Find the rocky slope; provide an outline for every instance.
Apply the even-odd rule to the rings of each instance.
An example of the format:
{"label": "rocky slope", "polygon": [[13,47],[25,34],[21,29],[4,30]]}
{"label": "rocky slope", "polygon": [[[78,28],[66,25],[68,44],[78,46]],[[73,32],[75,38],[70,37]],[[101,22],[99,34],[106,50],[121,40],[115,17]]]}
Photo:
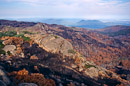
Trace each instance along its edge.
{"label": "rocky slope", "polygon": [[[49,52],[58,53],[62,53],[64,58],[66,55],[71,56],[71,54],[75,54],[77,52],[81,53],[80,57],[86,57],[87,61],[92,61],[98,65],[111,70],[121,75],[121,77],[127,80],[129,80],[129,68],[130,70],[129,62],[130,54],[129,49],[130,51],[130,45],[129,38],[126,38],[126,40],[123,40],[122,36],[119,38],[115,37],[111,37],[107,35],[101,34],[100,33],[89,30],[87,30],[80,28],[64,27],[66,26],[52,24],[52,25],[40,23],[36,24],[36,25],[28,27],[18,27],[4,26],[0,27],[1,31],[5,32],[8,31],[13,30],[17,31],[18,35],[20,32],[25,33],[29,33],[26,31],[29,31],[30,36],[26,35],[28,37],[29,37],[41,47],[47,51]],[[62,44],[67,47],[68,48],[63,48],[62,45]],[[36,35],[34,34],[42,34],[42,36]],[[62,42],[66,40],[70,42],[69,44],[68,42]],[[50,46],[50,44],[53,45],[55,45],[54,46]],[[71,53],[67,53],[68,50]],[[70,46],[70,44],[71,42],[72,46]],[[63,52],[67,52],[65,53],[63,55]],[[67,43],[67,45],[63,44],[66,43]],[[59,46],[55,46],[56,44]],[[64,40],[61,39],[65,38],[64,39]],[[53,47],[52,48],[52,49],[49,48]],[[45,38],[44,40],[42,39]],[[60,41],[59,39],[60,37]],[[69,45],[69,49],[68,47]],[[47,48],[48,46],[48,50]],[[42,41],[44,42],[41,42]],[[73,45],[73,48],[72,47]]]}
{"label": "rocky slope", "polygon": [[105,29],[99,29],[95,31],[100,31],[106,33],[108,33],[117,32],[121,30],[125,30],[130,29],[130,26],[120,25],[115,25],[117,26],[112,26],[104,28]]}
{"label": "rocky slope", "polygon": [[[1,51],[0,55],[0,78],[2,86],[7,86],[5,85],[14,86],[24,86],[26,83],[29,86],[32,84],[35,86],[86,86],[101,86],[106,85],[111,86],[122,85],[126,86],[130,83],[128,81],[121,78],[120,76],[113,72],[99,66],[98,66],[92,62],[88,61],[76,51],[70,52],[70,49],[73,49],[72,45],[66,40],[59,36],[50,34],[40,34],[34,33],[32,34],[28,32],[28,33],[24,34],[21,32],[16,33],[15,31],[9,31],[7,32],[0,32],[4,35],[0,38],[1,42],[1,50],[3,53]],[[62,45],[58,44],[61,43]],[[70,48],[65,48],[68,47]]]}
{"label": "rocky slope", "polygon": [[5,31],[12,30],[21,31],[25,31],[25,30],[29,31],[33,33],[49,34],[53,34],[58,35],[62,37],[71,42],[75,50],[79,52],[89,60],[93,60],[96,64],[101,65],[108,68],[112,68],[119,65],[120,61],[120,59],[125,59],[130,57],[130,51],[129,53],[130,48],[130,44],[129,41],[126,41],[122,40],[112,37],[107,36],[99,33],[88,30],[83,29],[79,28],[73,28],[67,27],[60,25],[51,25],[39,23],[35,25],[35,26],[23,28],[13,27],[3,27],[2,30]]}
{"label": "rocky slope", "polygon": [[102,29],[96,30],[97,31],[100,33],[113,37],[124,41],[129,41],[130,42],[129,38],[130,40],[130,26],[116,25],[118,26],[113,26]]}
{"label": "rocky slope", "polygon": [[[96,30],[97,31],[102,34],[107,35],[113,38],[118,39],[124,43],[124,45],[125,43],[127,47],[129,47],[130,39],[130,26],[116,25],[117,26],[113,26],[102,29]],[[117,69],[117,71],[116,69],[117,73],[124,75],[122,74],[126,74],[129,75],[130,73],[128,73],[130,68],[130,62],[129,64],[130,60],[129,55],[128,57],[122,58],[120,58],[120,66],[115,68]]]}

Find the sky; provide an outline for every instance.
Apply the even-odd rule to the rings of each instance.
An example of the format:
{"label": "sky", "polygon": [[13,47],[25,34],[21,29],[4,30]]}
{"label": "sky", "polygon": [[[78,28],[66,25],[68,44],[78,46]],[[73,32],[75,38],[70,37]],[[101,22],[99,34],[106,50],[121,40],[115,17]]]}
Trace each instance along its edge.
{"label": "sky", "polygon": [[0,0],[0,18],[78,18],[95,19],[130,19],[130,0]]}

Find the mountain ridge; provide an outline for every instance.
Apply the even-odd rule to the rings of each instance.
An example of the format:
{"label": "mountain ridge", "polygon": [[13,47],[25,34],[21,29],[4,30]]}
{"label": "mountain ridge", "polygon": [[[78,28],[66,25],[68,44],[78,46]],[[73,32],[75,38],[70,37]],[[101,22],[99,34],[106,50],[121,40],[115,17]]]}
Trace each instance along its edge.
{"label": "mountain ridge", "polygon": [[84,28],[88,29],[86,28],[93,29],[99,29],[109,27],[109,26],[122,25],[130,26],[130,21],[128,20],[100,20],[96,19],[98,20],[90,19],[81,19],[71,18],[73,19],[69,18],[22,18],[24,19],[20,18],[21,19],[17,18],[19,19],[13,19],[11,20],[21,21],[25,22],[23,21],[30,22],[38,22],[50,24],[55,24],[67,26],[72,27],[79,27]]}

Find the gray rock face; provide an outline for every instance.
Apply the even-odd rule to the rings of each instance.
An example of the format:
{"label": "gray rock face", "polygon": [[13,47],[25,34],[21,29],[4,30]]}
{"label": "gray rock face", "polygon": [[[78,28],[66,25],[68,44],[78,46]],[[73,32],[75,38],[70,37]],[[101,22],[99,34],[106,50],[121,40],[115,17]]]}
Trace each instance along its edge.
{"label": "gray rock face", "polygon": [[129,80],[130,82],[130,74],[127,75],[127,80]]}
{"label": "gray rock face", "polygon": [[[7,84],[8,86],[10,84],[10,80],[9,79],[5,73],[1,68],[0,70],[0,80],[1,80]],[[1,86],[1,85],[0,84],[0,86]]]}
{"label": "gray rock face", "polygon": [[51,34],[47,35],[43,35],[39,34],[40,35],[24,35],[31,38],[32,39],[44,49],[49,52],[58,53],[62,53],[64,55],[69,56],[73,54],[68,52],[69,50],[73,50],[73,48],[70,42],[69,42],[63,38],[59,36]]}
{"label": "gray rock face", "polygon": [[0,80],[0,86],[7,86],[4,82]]}
{"label": "gray rock face", "polygon": [[39,86],[34,83],[22,83],[17,86]]}
{"label": "gray rock face", "polygon": [[16,47],[15,45],[7,45],[2,49],[6,52],[11,51],[9,52],[13,55],[15,55],[15,51]]}
{"label": "gray rock face", "polygon": [[96,68],[92,67],[90,68],[89,68],[85,71],[86,75],[90,76],[92,78],[98,77],[99,73],[98,75],[99,70]]}

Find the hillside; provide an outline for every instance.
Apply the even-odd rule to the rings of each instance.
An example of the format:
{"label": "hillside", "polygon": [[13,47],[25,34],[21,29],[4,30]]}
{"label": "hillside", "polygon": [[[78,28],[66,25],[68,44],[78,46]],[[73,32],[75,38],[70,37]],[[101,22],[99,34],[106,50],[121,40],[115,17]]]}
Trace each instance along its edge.
{"label": "hillside", "polygon": [[[72,44],[73,48],[70,49],[69,52],[74,53],[78,52],[82,54],[81,57],[85,57],[87,60],[88,61],[92,61],[97,65],[101,66],[108,69],[120,74],[122,78],[126,79],[127,81],[129,74],[129,72],[122,72],[125,71],[129,71],[129,65],[130,51],[129,53],[130,47],[130,42],[128,41],[123,40],[115,38],[116,37],[110,37],[106,35],[100,34],[100,33],[89,30],[86,30],[82,28],[76,28],[66,27],[61,25],[51,24],[52,25],[48,24],[38,23],[36,25],[28,27],[17,27],[7,26],[3,26],[0,28],[2,32],[13,30],[18,31],[16,32],[21,32],[28,33],[25,31],[28,31],[35,34],[44,34],[42,35],[52,34],[53,38],[50,36],[46,38],[46,36],[31,36],[25,35],[28,37],[36,41],[33,41],[37,43],[40,45],[40,46],[48,52],[55,52],[61,53],[65,52],[63,49],[67,49],[66,48],[58,47],[53,47],[55,46],[55,42],[54,44],[52,43],[57,41],[51,41],[42,40],[42,38],[50,39],[54,40],[53,39],[64,37],[63,38],[71,43],[62,46],[66,46]],[[52,49],[49,49],[49,47],[51,48],[48,44],[49,44],[53,45]],[[58,41],[62,43],[57,45],[59,45],[63,44],[62,41]],[[61,48],[63,51],[59,51]],[[61,55],[65,55],[66,57],[66,53]],[[61,36],[62,37],[58,37],[58,36]],[[45,48],[47,48],[48,46],[48,49]],[[59,35],[57,36],[55,35]],[[43,43],[41,42],[43,41]]]}
{"label": "hillside", "polygon": [[129,38],[130,40],[130,26],[116,25],[117,26],[113,26],[102,29],[96,30],[97,31],[100,33],[102,33],[102,34],[110,36],[121,40],[130,42]]}
{"label": "hillside", "polygon": [[[83,54],[86,57],[91,58],[95,58],[95,56],[98,60],[98,57],[101,58],[100,61],[103,57],[104,60],[105,58],[108,59],[106,57],[110,58],[115,58],[120,56],[125,57],[129,57],[129,52],[127,52],[129,49],[129,42],[123,42],[122,40],[116,39],[115,38],[100,34],[96,32],[90,31],[92,30],[87,30],[80,28],[75,28],[67,27],[60,25],[52,24],[52,25],[40,23],[39,23],[34,26],[24,28],[12,27],[2,27],[3,31],[15,30],[22,31],[27,30],[31,32],[37,33],[48,34],[53,34],[58,35],[70,41],[75,49],[79,52]],[[109,55],[108,53],[109,51]]]}
{"label": "hillside", "polygon": [[[93,63],[88,61],[77,52],[73,50],[72,45],[66,40],[59,36],[55,37],[57,35],[51,35],[44,34],[46,35],[39,34],[25,33],[27,34],[20,32],[16,33],[16,31],[10,31],[6,32],[0,32],[3,34],[0,38],[1,42],[0,43],[1,47],[0,48],[1,52],[0,53],[0,74],[2,78],[0,80],[0,84],[3,86],[9,85],[12,86],[20,86],[24,84],[28,84],[30,86],[31,84],[41,86],[46,86],[44,85],[51,86],[59,86],[63,85],[68,86],[82,86],[80,85],[89,86],[98,86],[105,85],[105,84],[109,86],[114,85],[121,85],[121,84],[126,85],[129,83],[113,72],[101,67],[96,65]],[[65,44],[61,46],[57,43]],[[57,52],[53,52],[58,49],[59,49],[59,51]],[[58,43],[54,41],[59,40]],[[51,46],[47,46],[48,43]],[[58,47],[58,46],[62,48],[60,49]],[[45,42],[47,42],[46,46]],[[66,50],[66,46],[68,47]],[[46,50],[51,50],[49,51]]]}
{"label": "hillside", "polygon": [[113,26],[107,27],[103,29],[99,29],[96,31],[100,31],[106,33],[110,33],[117,32],[121,30],[129,30],[130,28],[130,26],[117,25],[115,26]]}

